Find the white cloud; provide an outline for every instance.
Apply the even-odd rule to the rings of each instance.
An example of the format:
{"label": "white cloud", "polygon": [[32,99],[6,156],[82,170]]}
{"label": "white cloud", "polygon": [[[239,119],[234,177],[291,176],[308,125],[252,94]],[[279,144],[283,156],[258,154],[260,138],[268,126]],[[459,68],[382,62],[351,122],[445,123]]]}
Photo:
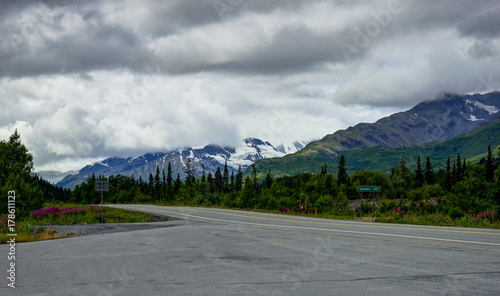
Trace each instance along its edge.
{"label": "white cloud", "polygon": [[[242,137],[261,137],[274,143],[317,138],[360,122],[370,122],[434,97],[442,91],[462,93],[490,91],[500,87],[500,56],[495,49],[500,48],[500,31],[495,26],[499,2],[441,1],[437,2],[397,1],[248,1],[234,8],[229,17],[221,17],[211,1],[176,1],[153,2],[120,1],[106,2],[73,2],[49,7],[39,3],[12,4],[0,1],[0,28],[7,38],[0,40],[0,137],[5,140],[17,127],[34,156],[36,168],[75,169],[89,161],[115,155],[132,156],[152,151],[162,151],[188,146],[198,147],[210,143],[234,146]],[[355,54],[347,54],[341,44],[348,44]]]}

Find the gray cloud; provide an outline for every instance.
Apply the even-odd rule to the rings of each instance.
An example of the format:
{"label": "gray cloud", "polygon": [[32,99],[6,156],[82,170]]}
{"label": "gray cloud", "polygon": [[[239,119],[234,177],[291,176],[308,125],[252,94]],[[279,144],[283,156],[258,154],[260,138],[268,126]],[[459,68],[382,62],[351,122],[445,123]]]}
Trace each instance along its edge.
{"label": "gray cloud", "polygon": [[[0,136],[6,138],[17,126],[36,155],[35,164],[40,167],[63,165],[114,155],[137,154],[186,146],[199,146],[212,142],[235,145],[242,137],[266,135],[275,142],[316,138],[362,121],[370,121],[432,98],[443,91],[461,93],[489,91],[498,88],[500,56],[497,52],[500,45],[499,2],[491,0],[477,1],[460,0],[430,1],[389,0],[367,1],[238,0],[106,1],[0,1],[0,104]],[[272,130],[274,117],[283,113],[290,114],[290,120],[278,130]]]}
{"label": "gray cloud", "polygon": [[459,32],[464,36],[470,36],[479,38],[483,39],[488,38],[495,38],[500,36],[500,10],[498,6],[498,2],[497,2],[491,6],[489,10],[483,13],[479,13],[471,16],[467,18],[463,21],[459,23],[458,28]]}

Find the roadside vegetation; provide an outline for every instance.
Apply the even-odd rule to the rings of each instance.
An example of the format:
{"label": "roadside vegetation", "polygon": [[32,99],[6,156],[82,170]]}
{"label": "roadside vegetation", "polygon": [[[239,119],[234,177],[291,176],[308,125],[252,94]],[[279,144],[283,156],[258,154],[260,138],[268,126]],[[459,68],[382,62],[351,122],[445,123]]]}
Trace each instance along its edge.
{"label": "roadside vegetation", "polygon": [[[83,205],[60,203],[47,203],[43,208],[32,211],[22,221],[15,224],[16,242],[22,242],[44,240],[64,237],[51,228],[51,225],[95,224],[101,223],[101,206],[91,205]],[[127,223],[148,222],[153,220],[152,215],[144,213],[106,207],[104,207],[104,223]],[[0,243],[6,243],[8,239],[9,228],[8,223],[8,215],[3,214],[0,220]]]}
{"label": "roadside vegetation", "polygon": [[[414,170],[410,169],[403,157],[388,174],[377,171],[360,170],[348,175],[345,156],[340,156],[334,175],[325,163],[317,173],[306,172],[291,176],[273,178],[272,172],[259,172],[253,165],[245,178],[240,166],[239,172],[229,174],[227,164],[214,173],[195,178],[195,169],[191,159],[186,160],[183,181],[178,173],[174,176],[169,164],[167,172],[158,169],[146,179],[119,175],[106,178],[94,175],[71,191],[56,187],[32,173],[32,156],[20,141],[17,131],[6,141],[0,141],[0,188],[5,202],[0,203],[0,214],[3,214],[0,226],[0,241],[5,241],[10,231],[8,219],[15,222],[16,242],[53,238],[56,234],[50,227],[41,225],[100,223],[100,209],[89,204],[99,204],[101,199],[100,193],[95,191],[95,181],[108,179],[110,191],[105,194],[105,203],[131,203],[190,206],[220,207],[310,216],[356,219],[359,212],[359,204],[354,206],[359,197],[356,187],[362,185],[381,185],[382,191],[377,196],[377,205],[374,213],[375,221],[432,225],[499,228],[500,190],[500,149],[495,153],[489,146],[484,157],[476,163],[461,159],[460,155],[450,156],[444,168],[433,168],[431,156],[419,156]],[[128,212],[124,210],[105,208],[105,222],[142,222],[152,220],[148,215]],[[365,199],[361,209],[362,219],[371,220],[372,210],[371,201]],[[8,192],[15,192],[15,202],[7,203]],[[371,194],[364,197],[371,199]]]}
{"label": "roadside vegetation", "polygon": [[[178,173],[174,180],[170,167],[161,173],[157,167],[155,175],[151,174],[147,180],[118,175],[107,178],[92,176],[73,191],[71,201],[81,203],[97,203],[100,199],[99,193],[94,191],[95,180],[108,180],[111,188],[106,197],[107,203],[145,203],[165,205],[220,207],[286,213],[290,214],[355,219],[359,213],[359,206],[351,207],[360,196],[356,189],[360,185],[380,185],[383,191],[377,195],[377,204],[374,215],[378,222],[408,223],[434,225],[500,228],[498,216],[500,201],[500,149],[496,153],[489,147],[485,157],[476,164],[461,158],[459,154],[448,158],[446,168],[433,169],[431,157],[418,157],[415,170],[410,170],[404,158],[387,174],[377,171],[357,171],[349,176],[345,167],[346,159],[341,155],[335,174],[330,173],[325,163],[317,173],[306,172],[293,176],[273,178],[271,170],[264,174],[265,178],[257,178],[259,173],[254,165],[245,179],[241,168],[237,174],[230,174],[227,165],[215,173],[194,178],[194,166],[189,158],[185,165],[185,181],[181,180]],[[365,194],[370,199],[362,204],[361,216],[372,218],[371,194]],[[498,158],[493,157],[498,152]]]}

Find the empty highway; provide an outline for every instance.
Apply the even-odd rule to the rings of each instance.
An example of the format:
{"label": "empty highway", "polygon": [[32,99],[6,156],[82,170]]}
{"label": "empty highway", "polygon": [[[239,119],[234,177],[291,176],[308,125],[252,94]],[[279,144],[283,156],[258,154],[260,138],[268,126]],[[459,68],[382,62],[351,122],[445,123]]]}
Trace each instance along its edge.
{"label": "empty highway", "polygon": [[[180,219],[161,223],[163,227],[29,243],[18,244],[16,261],[17,273],[16,289],[9,289],[4,275],[0,295],[245,295],[498,295],[500,290],[500,230],[369,223],[260,213],[209,208],[186,208],[143,205],[112,205],[121,208],[166,215]],[[7,268],[8,245],[0,245],[0,266]]]}

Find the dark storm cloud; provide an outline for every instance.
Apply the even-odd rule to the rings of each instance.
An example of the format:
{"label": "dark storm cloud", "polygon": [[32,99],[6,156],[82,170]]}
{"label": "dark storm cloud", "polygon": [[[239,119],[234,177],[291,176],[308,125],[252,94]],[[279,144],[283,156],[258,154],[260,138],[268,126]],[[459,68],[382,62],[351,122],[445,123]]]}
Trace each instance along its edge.
{"label": "dark storm cloud", "polygon": [[196,0],[140,1],[128,0],[104,1],[86,0],[0,1],[0,103],[0,135],[6,137],[18,127],[37,156],[36,164],[50,166],[51,162],[72,164],[74,159],[92,159],[124,153],[140,153],[215,142],[236,144],[239,137],[258,136],[268,129],[277,111],[292,116],[286,129],[274,132],[275,141],[294,141],[319,137],[362,121],[374,120],[432,98],[444,91],[458,93],[489,91],[498,88],[500,56],[500,2],[496,0],[473,1],[465,0],[422,1],[398,0],[312,0]]}
{"label": "dark storm cloud", "polygon": [[[500,30],[499,10],[490,10],[498,6],[498,2],[485,1],[480,4],[470,1],[387,1],[373,7],[371,14],[355,22],[348,22],[344,28],[326,35],[313,32],[303,24],[279,28],[271,42],[239,55],[237,59],[214,63],[209,57],[193,58],[195,53],[187,51],[177,52],[167,49],[168,55],[158,58],[151,49],[146,46],[148,41],[174,34],[182,35],[195,28],[211,24],[232,26],[231,21],[245,15],[258,14],[265,15],[276,11],[295,14],[319,2],[334,4],[338,7],[356,7],[364,2],[338,1],[251,1],[246,0],[220,1],[200,1],[190,0],[141,2],[134,7],[128,7],[134,3],[113,2],[125,9],[142,9],[144,15],[139,19],[123,19],[123,26],[118,22],[111,24],[105,20],[107,16],[100,11],[100,6],[106,4],[90,1],[27,1],[12,5],[10,0],[0,2],[8,18],[14,19],[30,8],[37,5],[59,13],[39,16],[38,10],[32,20],[41,20],[47,24],[31,24],[32,30],[24,23],[3,23],[1,29],[7,37],[1,42],[0,56],[4,62],[0,70],[0,77],[16,77],[63,73],[76,73],[98,70],[126,69],[141,72],[147,67],[159,65],[162,71],[171,74],[181,74],[214,71],[266,75],[295,73],[328,63],[349,63],[366,57],[370,49],[401,35],[417,30],[431,30],[445,27],[456,28],[462,36],[497,37]],[[400,15],[391,15],[390,24],[382,27],[375,37],[369,38],[367,46],[358,46],[353,39],[357,37],[354,28],[362,30],[391,4],[400,6],[403,11]],[[77,14],[86,24],[82,31],[69,35],[56,33],[64,30],[65,24],[61,23],[67,13]],[[477,48],[471,49],[473,55],[484,55],[488,49]],[[57,36],[52,38],[46,30],[52,30]],[[351,51],[346,56],[346,47],[340,44],[350,46]],[[32,41],[37,38],[43,40],[38,43]],[[131,20],[135,26],[126,26]]]}
{"label": "dark storm cloud", "polygon": [[487,38],[494,38],[500,36],[500,8],[498,8],[498,2],[496,2],[496,5],[492,5],[491,10],[475,15],[473,15],[462,22],[458,24],[458,29],[460,33],[464,36],[474,37],[482,39]]}

